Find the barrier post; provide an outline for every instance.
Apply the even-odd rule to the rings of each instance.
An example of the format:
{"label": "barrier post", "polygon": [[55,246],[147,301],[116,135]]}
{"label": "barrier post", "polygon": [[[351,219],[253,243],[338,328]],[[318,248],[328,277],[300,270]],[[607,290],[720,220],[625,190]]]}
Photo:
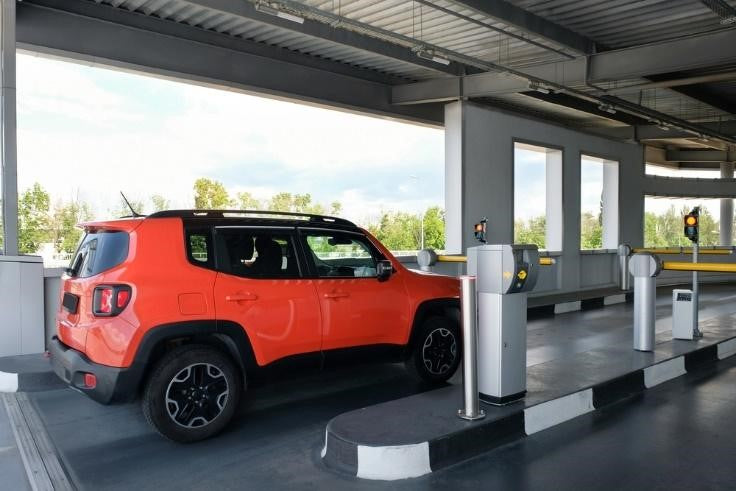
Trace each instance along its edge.
{"label": "barrier post", "polygon": [[458,410],[458,417],[467,420],[477,420],[485,417],[485,413],[479,406],[479,398],[477,372],[477,338],[478,334],[477,321],[475,276],[460,276],[461,288],[461,310],[463,345],[463,382],[464,408]]}
{"label": "barrier post", "polygon": [[634,314],[633,349],[640,351],[653,351],[655,338],[656,302],[656,277],[662,269],[662,264],[658,257],[649,253],[637,253],[632,256],[629,263],[630,272],[634,277]]}
{"label": "barrier post", "polygon": [[[692,293],[693,321],[693,337],[695,338],[702,337],[703,335],[698,326],[699,314],[698,315],[699,305],[699,294],[698,275],[698,271],[693,271],[692,276]],[[693,244],[692,255],[693,263],[697,263],[699,254],[699,244],[696,240]]]}
{"label": "barrier post", "polygon": [[618,246],[619,266],[619,286],[621,290],[628,291],[631,287],[630,283],[629,260],[632,250],[628,244],[622,244]]}

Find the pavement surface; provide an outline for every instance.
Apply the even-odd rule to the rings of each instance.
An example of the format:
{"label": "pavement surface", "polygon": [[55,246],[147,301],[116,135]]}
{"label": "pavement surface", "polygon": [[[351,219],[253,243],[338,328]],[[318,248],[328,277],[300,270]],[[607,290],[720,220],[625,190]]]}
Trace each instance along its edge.
{"label": "pavement surface", "polygon": [[[67,388],[27,394],[69,475],[78,488],[94,490],[235,489],[521,489],[727,489],[736,477],[733,461],[736,448],[736,398],[732,383],[736,380],[736,361],[721,361],[704,372],[691,373],[610,408],[574,420],[419,479],[391,482],[361,481],[325,468],[320,458],[326,423],[340,413],[418,393],[429,388],[413,380],[400,365],[361,366],[288,381],[251,391],[230,427],[219,437],[192,445],[179,445],[163,440],[145,424],[138,404],[104,407]],[[605,346],[615,340],[631,339],[631,303],[529,321],[529,366]],[[736,312],[736,288],[726,285],[702,287],[701,320]],[[11,439],[3,440],[2,408],[0,404],[0,472],[19,466]],[[658,331],[669,329],[670,289],[658,298]],[[3,454],[3,445],[12,448]]]}

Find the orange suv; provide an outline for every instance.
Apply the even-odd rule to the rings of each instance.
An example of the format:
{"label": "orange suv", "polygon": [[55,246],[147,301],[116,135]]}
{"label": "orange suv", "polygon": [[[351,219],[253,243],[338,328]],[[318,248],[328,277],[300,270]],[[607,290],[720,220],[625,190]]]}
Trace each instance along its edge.
{"label": "orange suv", "polygon": [[275,369],[325,367],[359,355],[375,361],[405,361],[409,369],[428,382],[443,382],[452,376],[460,362],[459,307],[459,282],[454,278],[407,270],[376,238],[347,220],[324,216],[262,212],[185,210],[159,212],[146,217],[83,224],[85,235],[62,280],[60,308],[57,314],[57,335],[51,340],[50,351],[55,373],[69,385],[101,403],[126,402],[141,396],[144,416],[158,432],[172,440],[186,442],[204,439],[222,430],[233,415],[242,392]]}

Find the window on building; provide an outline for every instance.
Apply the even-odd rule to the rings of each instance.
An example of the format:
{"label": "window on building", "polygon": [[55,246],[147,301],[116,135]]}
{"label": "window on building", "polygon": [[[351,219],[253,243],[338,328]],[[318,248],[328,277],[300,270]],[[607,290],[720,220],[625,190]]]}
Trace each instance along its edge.
{"label": "window on building", "polygon": [[685,237],[683,231],[683,217],[696,206],[700,206],[699,231],[699,244],[705,246],[714,246],[720,244],[720,199],[661,197],[663,196],[645,196],[644,247],[667,247],[692,246],[690,240]]}
{"label": "window on building", "polygon": [[618,162],[586,155],[581,155],[581,203],[580,218],[581,222],[580,235],[580,246],[582,250],[599,249],[615,249],[618,245],[618,230],[619,226],[618,207]]}
{"label": "window on building", "polygon": [[540,249],[555,250],[562,250],[562,150],[516,142],[514,148],[514,243],[536,244]]}

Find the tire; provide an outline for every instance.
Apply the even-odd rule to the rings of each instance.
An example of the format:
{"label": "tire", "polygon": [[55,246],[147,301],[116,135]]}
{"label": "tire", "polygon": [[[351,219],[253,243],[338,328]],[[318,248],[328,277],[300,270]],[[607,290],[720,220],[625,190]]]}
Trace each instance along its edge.
{"label": "tire", "polygon": [[143,393],[142,408],[146,420],[159,434],[173,441],[184,443],[199,441],[213,436],[220,432],[232,419],[239,401],[243,385],[240,374],[228,356],[217,350],[205,345],[184,345],[176,348],[166,354],[156,365],[149,376]]}
{"label": "tire", "polygon": [[434,384],[445,382],[453,376],[459,365],[462,354],[462,344],[457,323],[448,317],[438,316],[432,316],[425,319],[418,329],[411,350],[410,356],[406,363],[409,371],[422,380]]}

